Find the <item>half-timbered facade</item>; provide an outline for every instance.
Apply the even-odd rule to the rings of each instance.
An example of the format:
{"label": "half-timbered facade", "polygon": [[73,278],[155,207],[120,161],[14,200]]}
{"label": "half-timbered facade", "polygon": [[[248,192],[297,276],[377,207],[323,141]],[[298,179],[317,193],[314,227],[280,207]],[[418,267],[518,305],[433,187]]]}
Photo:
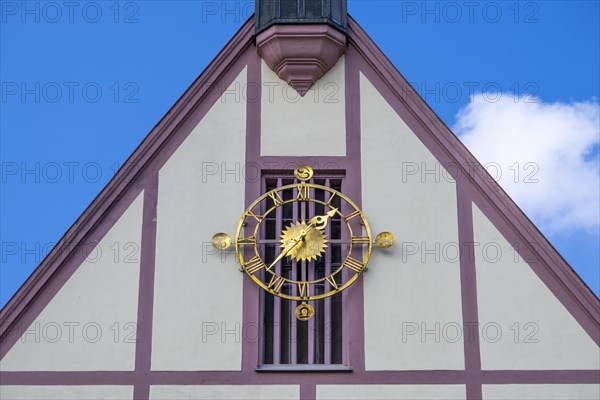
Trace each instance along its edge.
{"label": "half-timbered facade", "polygon": [[[251,17],[126,161],[137,167],[116,175],[0,313],[0,397],[4,399],[435,399],[596,399],[600,397],[600,302],[510,198],[486,172],[464,146],[423,101],[354,20],[347,16],[345,1],[258,1],[258,18]],[[306,322],[293,316],[297,302],[265,292],[241,270],[234,250],[217,251],[210,240],[217,231],[234,235],[241,214],[255,199],[275,188],[296,183],[293,170],[302,163],[315,169],[311,182],[345,194],[361,208],[373,232],[392,231],[397,242],[390,249],[373,249],[366,271],[343,292],[312,302],[316,315]],[[288,225],[324,210],[290,205],[265,218],[263,257],[275,260],[281,231]],[[308,273],[311,279],[327,276],[344,264],[342,217],[332,217],[326,231],[331,256],[314,261]],[[288,277],[301,273],[285,256],[276,269]],[[311,195],[333,206],[336,200],[320,188]],[[313,289],[319,294],[341,283],[331,278]],[[270,201],[280,202],[299,195],[293,189]],[[299,288],[281,285],[281,293],[294,294]],[[117,245],[121,256],[108,249]]]}

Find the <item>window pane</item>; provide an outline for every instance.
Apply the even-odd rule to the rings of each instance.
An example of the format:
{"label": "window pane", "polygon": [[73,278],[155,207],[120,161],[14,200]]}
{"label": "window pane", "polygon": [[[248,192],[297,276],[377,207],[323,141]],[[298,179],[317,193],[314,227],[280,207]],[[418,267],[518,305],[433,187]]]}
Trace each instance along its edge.
{"label": "window pane", "polygon": [[[291,364],[291,346],[294,344],[290,342],[296,337],[292,332],[292,322],[291,318],[292,310],[292,301],[285,299],[281,299],[280,327],[281,331],[281,364]],[[282,276],[289,279],[291,275],[291,264],[288,262],[283,262]],[[290,289],[288,285],[284,285],[282,292],[286,294],[290,294]]]}
{"label": "window pane", "polygon": [[[289,221],[293,218],[293,203],[287,203],[282,206],[282,216],[284,220]],[[288,200],[292,199],[293,194],[293,190],[289,189],[283,191],[283,195],[282,196],[284,200]]]}
{"label": "window pane", "polygon": [[332,353],[331,358],[332,364],[342,364],[342,327],[343,329],[342,320],[342,293],[335,294],[337,295],[332,296],[331,303],[332,308],[331,313],[332,326],[331,333],[331,349]]}
{"label": "window pane", "polygon": [[[325,331],[324,327],[325,321],[325,312],[329,313],[329,310],[325,311],[325,300],[323,298],[315,302],[314,330],[314,364],[324,364],[325,344]],[[315,263],[315,279],[322,279],[325,275],[325,265],[324,258],[322,258]],[[324,283],[315,286],[315,291],[316,295],[324,293]]]}
{"label": "window pane", "polygon": [[286,1],[282,1],[280,2],[281,12],[281,16],[284,18],[294,18],[298,16],[299,0],[288,0]]}
{"label": "window pane", "polygon": [[264,356],[263,363],[268,364],[273,364],[273,332],[274,328],[273,315],[273,304],[274,300],[272,296],[267,293],[263,292],[262,295],[264,303],[264,318],[263,341]]}
{"label": "window pane", "polygon": [[322,9],[323,5],[323,0],[305,0],[305,16],[306,18],[310,18],[323,17],[323,13]]}

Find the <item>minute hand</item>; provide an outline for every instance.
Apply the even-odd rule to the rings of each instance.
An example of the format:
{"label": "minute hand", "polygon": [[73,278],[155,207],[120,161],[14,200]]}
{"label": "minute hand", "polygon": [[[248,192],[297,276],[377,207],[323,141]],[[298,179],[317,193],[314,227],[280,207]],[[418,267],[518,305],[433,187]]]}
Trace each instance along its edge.
{"label": "minute hand", "polygon": [[288,244],[275,260],[272,263],[267,269],[268,271],[292,250],[302,239],[305,235],[301,235],[296,238],[291,239],[290,244]]}

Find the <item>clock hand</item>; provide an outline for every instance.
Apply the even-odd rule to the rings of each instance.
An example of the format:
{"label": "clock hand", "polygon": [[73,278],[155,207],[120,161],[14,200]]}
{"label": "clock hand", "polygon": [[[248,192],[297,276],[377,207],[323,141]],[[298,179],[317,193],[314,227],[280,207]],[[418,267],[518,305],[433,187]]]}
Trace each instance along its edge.
{"label": "clock hand", "polygon": [[305,238],[309,231],[309,230],[313,228],[322,231],[326,227],[328,219],[334,216],[338,209],[336,207],[325,214],[327,215],[320,216],[316,216],[312,218],[307,226],[307,228],[302,231],[301,234],[296,237],[291,239],[289,244],[284,248],[279,255],[266,269],[269,270],[275,265],[283,258],[297,245]]}
{"label": "clock hand", "polygon": [[328,221],[329,218],[333,217],[338,210],[339,209],[335,208],[326,213],[326,215],[318,216],[313,217],[310,222],[309,227],[313,227],[313,226],[317,229],[321,231],[323,231],[327,225]]}
{"label": "clock hand", "polygon": [[270,266],[265,269],[269,270],[276,264],[284,257],[306,236],[307,230],[297,237],[290,240],[290,244],[288,244],[275,260],[272,262]]}

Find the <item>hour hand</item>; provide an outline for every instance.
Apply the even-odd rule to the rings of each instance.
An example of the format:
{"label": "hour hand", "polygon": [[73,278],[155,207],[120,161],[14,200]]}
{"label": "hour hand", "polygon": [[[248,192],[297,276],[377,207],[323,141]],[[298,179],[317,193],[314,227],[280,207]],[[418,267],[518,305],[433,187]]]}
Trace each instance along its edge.
{"label": "hour hand", "polygon": [[310,222],[309,226],[318,229],[318,230],[323,231],[327,225],[328,221],[329,218],[333,217],[338,210],[336,207],[328,212],[324,215],[320,216],[316,216],[311,219]]}

